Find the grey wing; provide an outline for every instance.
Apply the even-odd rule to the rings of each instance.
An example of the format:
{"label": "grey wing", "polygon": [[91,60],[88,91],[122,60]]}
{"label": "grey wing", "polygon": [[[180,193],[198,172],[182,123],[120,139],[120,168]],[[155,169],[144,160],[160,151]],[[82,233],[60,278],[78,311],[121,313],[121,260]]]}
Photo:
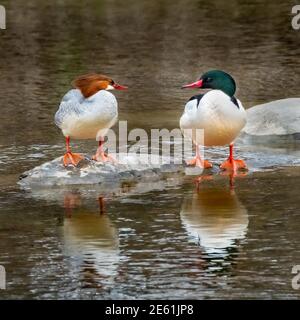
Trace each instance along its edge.
{"label": "grey wing", "polygon": [[82,111],[81,104],[84,99],[80,91],[76,89],[72,89],[63,97],[58,110],[55,115],[54,120],[55,120],[55,124],[60,128],[66,116],[70,115],[71,114],[76,114],[78,115],[82,113]]}

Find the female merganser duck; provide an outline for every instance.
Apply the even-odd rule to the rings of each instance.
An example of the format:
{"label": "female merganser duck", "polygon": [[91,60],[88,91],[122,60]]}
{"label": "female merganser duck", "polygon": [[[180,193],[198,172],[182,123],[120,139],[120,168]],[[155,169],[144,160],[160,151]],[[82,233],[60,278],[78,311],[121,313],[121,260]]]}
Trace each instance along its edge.
{"label": "female merganser duck", "polygon": [[107,90],[124,90],[128,88],[115,83],[111,78],[104,75],[96,74],[88,74],[79,77],[72,82],[73,86],[77,89],[72,89],[63,97],[58,110],[55,115],[55,123],[62,131],[66,139],[66,147],[67,151],[63,158],[64,166],[72,165],[77,166],[80,161],[85,158],[80,154],[72,153],[70,147],[70,138],[81,139],[95,139],[100,142],[96,153],[92,159],[96,161],[104,161],[113,160],[113,158],[106,154],[103,150],[104,137],[107,132],[116,122],[118,115],[118,107],[116,97]]}
{"label": "female merganser duck", "polygon": [[236,85],[234,79],[228,74],[219,70],[212,70],[202,75],[199,80],[193,83],[185,85],[181,88],[192,88],[213,89],[206,93],[193,96],[187,103],[183,114],[180,120],[180,126],[182,130],[187,129],[192,129],[193,134],[192,138],[196,148],[196,155],[195,159],[188,161],[188,165],[195,165],[204,168],[211,168],[212,164],[206,160],[202,160],[200,156],[199,147],[200,140],[194,132],[197,129],[204,129],[204,146],[222,146],[228,144],[230,145],[230,154],[228,159],[220,165],[220,169],[236,171],[238,169],[246,169],[246,163],[242,160],[235,160],[233,157],[233,141],[237,136],[246,123],[246,113],[240,101],[235,98]]}

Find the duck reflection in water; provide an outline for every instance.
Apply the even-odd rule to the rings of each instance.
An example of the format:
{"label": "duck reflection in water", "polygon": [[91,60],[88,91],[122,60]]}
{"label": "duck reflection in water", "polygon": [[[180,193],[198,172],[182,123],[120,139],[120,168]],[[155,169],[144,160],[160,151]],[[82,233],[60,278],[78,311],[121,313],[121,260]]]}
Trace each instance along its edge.
{"label": "duck reflection in water", "polygon": [[[230,249],[237,247],[237,241],[245,238],[248,225],[248,217],[247,210],[240,202],[233,188],[233,176],[230,177],[230,188],[225,187],[221,184],[206,180],[213,180],[213,176],[202,176],[202,179],[197,181],[198,186],[190,196],[186,197],[182,205],[180,214],[182,223],[190,236],[192,241],[198,244],[208,254],[213,254],[219,256],[225,257],[229,255]],[[200,184],[200,180],[206,182]],[[218,182],[223,179],[217,178]]]}
{"label": "duck reflection in water", "polygon": [[108,284],[113,282],[113,278],[116,276],[119,263],[119,253],[118,230],[112,224],[107,214],[104,213],[103,202],[99,197],[99,210],[93,210],[83,206],[80,193],[76,192],[67,192],[64,198],[65,216],[63,228],[64,248],[65,254],[71,257],[73,271],[79,273],[78,278],[81,280],[83,287],[100,288],[104,287]]}

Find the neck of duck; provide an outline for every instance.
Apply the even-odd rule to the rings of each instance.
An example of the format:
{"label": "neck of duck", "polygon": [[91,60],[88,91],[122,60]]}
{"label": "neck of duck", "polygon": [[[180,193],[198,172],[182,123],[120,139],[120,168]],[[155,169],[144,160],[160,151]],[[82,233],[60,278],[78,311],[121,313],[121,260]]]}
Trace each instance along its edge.
{"label": "neck of duck", "polygon": [[232,98],[234,95],[236,91],[236,85],[233,79],[229,78],[225,78],[225,79],[220,80],[218,84],[216,89],[218,89],[222,91],[230,97]]}

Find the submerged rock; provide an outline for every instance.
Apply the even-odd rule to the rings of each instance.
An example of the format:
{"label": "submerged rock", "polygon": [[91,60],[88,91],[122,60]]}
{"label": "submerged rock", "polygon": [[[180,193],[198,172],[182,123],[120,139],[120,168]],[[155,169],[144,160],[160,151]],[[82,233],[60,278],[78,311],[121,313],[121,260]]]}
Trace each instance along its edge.
{"label": "submerged rock", "polygon": [[247,123],[243,131],[245,133],[249,135],[260,136],[285,135],[291,135],[295,139],[300,139],[300,98],[288,98],[290,99],[285,99],[274,101],[268,103],[255,106],[247,110]]}

